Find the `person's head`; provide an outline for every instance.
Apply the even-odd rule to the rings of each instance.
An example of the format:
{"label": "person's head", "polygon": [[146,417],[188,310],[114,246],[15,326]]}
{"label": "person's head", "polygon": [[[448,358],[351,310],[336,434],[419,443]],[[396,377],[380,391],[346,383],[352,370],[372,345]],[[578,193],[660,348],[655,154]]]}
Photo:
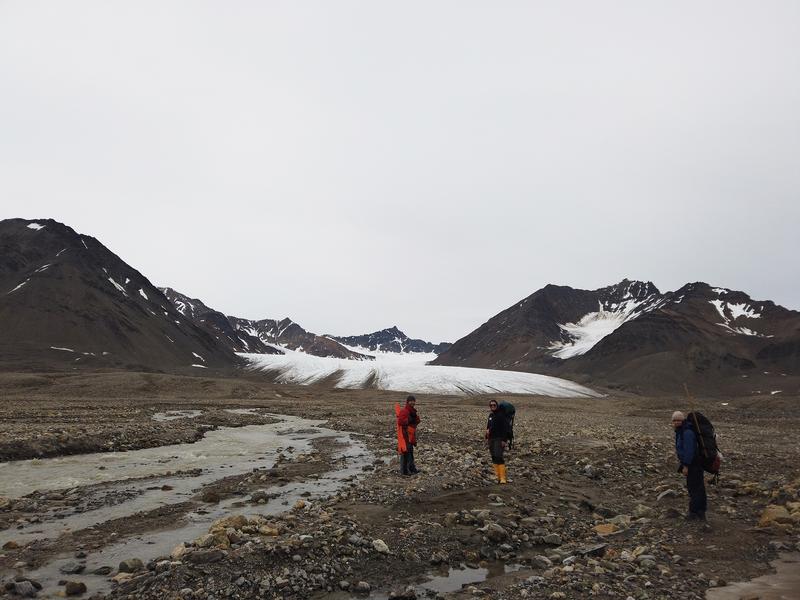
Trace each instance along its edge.
{"label": "person's head", "polygon": [[496,400],[492,399],[489,402],[489,407],[492,412],[494,412],[498,410],[498,403]]}
{"label": "person's head", "polygon": [[685,419],[684,413],[680,411],[675,411],[672,415],[672,425],[674,429],[678,429],[682,426]]}
{"label": "person's head", "polygon": [[406,405],[407,405],[413,408],[415,405],[416,399],[413,395],[409,395],[406,399]]}

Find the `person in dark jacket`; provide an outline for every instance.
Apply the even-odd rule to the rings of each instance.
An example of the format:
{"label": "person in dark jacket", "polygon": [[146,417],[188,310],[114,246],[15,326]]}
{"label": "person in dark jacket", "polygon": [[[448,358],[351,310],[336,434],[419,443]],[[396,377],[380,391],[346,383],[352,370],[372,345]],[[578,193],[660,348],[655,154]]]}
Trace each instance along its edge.
{"label": "person in dark jacket", "polygon": [[679,470],[686,478],[686,484],[689,495],[689,511],[686,517],[687,520],[693,520],[706,521],[707,497],[705,486],[704,472],[698,447],[697,436],[691,423],[686,420],[683,412],[677,411],[672,414],[672,425],[675,431],[675,445],[677,457],[680,463]]}
{"label": "person in dark jacket", "polygon": [[415,406],[416,401],[415,396],[411,395],[407,397],[405,407],[398,412],[397,417],[397,423],[400,435],[402,435],[402,439],[404,450],[400,457],[401,475],[411,475],[419,473],[415,463],[413,450],[417,443],[416,434],[416,429],[421,420],[417,413]]}
{"label": "person in dark jacket", "polygon": [[485,437],[490,453],[495,473],[500,484],[507,484],[507,476],[506,467],[504,459],[504,453],[507,447],[510,434],[510,430],[508,420],[504,412],[500,409],[496,400],[490,400],[489,404],[490,412],[487,422]]}

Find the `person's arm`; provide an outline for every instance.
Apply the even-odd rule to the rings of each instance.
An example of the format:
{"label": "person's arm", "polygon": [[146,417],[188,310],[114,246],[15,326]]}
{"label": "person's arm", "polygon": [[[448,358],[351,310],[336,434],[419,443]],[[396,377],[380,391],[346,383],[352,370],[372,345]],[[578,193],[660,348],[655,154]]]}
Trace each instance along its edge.
{"label": "person's arm", "polygon": [[694,460],[696,448],[696,437],[694,431],[691,429],[686,429],[683,434],[682,439],[682,451],[681,455],[682,471],[684,475],[688,475],[688,469]]}

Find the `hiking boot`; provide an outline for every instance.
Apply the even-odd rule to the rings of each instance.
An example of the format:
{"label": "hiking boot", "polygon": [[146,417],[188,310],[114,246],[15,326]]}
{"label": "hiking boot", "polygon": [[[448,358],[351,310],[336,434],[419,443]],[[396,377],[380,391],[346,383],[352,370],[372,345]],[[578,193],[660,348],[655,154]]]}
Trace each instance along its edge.
{"label": "hiking boot", "polygon": [[499,473],[498,472],[499,478],[499,483],[502,484],[507,484],[506,471],[506,465],[504,464],[500,464],[502,465],[497,465]]}
{"label": "hiking boot", "polygon": [[684,517],[685,522],[686,521],[693,521],[704,520],[704,517],[702,520],[698,513],[690,512]]}

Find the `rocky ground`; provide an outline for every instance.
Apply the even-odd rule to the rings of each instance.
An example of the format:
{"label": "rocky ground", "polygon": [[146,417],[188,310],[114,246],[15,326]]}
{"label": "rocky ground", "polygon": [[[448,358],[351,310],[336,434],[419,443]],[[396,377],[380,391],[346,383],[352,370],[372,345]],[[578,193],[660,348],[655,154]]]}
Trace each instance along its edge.
{"label": "rocky ground", "polygon": [[[145,563],[134,556],[107,569],[115,581],[108,597],[129,599],[469,597],[516,598],[703,598],[708,588],[762,575],[779,550],[800,550],[800,405],[797,398],[698,399],[695,404],[715,421],[726,460],[720,483],[709,488],[709,527],[683,522],[686,500],[682,477],[676,473],[669,418],[673,408],[689,409],[681,399],[618,397],[582,401],[526,397],[510,398],[517,407],[516,444],[508,459],[509,485],[496,485],[482,438],[488,399],[417,396],[421,418],[417,463],[423,472],[415,477],[400,477],[394,452],[393,404],[404,395],[384,392],[285,387],[254,379],[185,378],[132,374],[0,376],[5,401],[0,409],[0,453],[2,460],[155,446],[196,439],[204,428],[265,422],[264,415],[231,415],[221,409],[256,407],[268,412],[326,419],[330,428],[356,432],[374,454],[374,461],[337,493],[322,500],[302,500],[278,516],[247,518],[247,504],[264,501],[256,493],[267,480],[288,484],[333,468],[333,451],[321,441],[308,456],[204,487],[190,502],[213,504],[236,493],[243,506],[196,539],[175,539],[172,553]],[[0,557],[6,596],[36,595],[36,582],[27,580],[24,572],[58,554],[73,553],[77,569],[87,551],[138,532],[167,530],[185,507],[172,514],[146,514],[67,534],[50,544],[6,544]],[[9,529],[63,505],[91,510],[92,501],[114,503],[114,497],[87,488],[0,501],[0,528]],[[153,412],[197,408],[212,416],[201,425],[191,420],[152,421]],[[89,597],[94,590],[83,591],[65,572],[63,593]]]}

